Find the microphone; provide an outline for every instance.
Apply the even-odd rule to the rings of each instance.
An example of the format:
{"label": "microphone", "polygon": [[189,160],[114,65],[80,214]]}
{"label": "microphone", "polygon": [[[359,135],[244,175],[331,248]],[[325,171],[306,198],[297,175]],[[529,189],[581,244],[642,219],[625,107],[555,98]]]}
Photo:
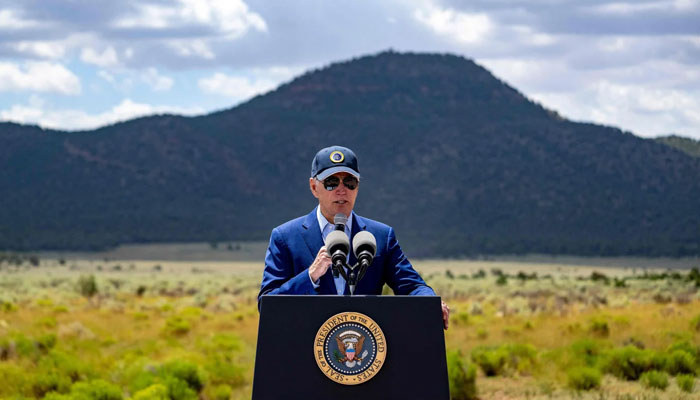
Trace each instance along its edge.
{"label": "microphone", "polygon": [[350,242],[348,237],[343,230],[335,230],[330,232],[326,238],[326,246],[327,252],[332,259],[332,263],[334,275],[336,275],[337,271],[345,266],[350,247]]}
{"label": "microphone", "polygon": [[342,213],[339,213],[334,216],[334,220],[335,230],[344,231],[345,227],[347,223],[348,217]]}
{"label": "microphone", "polygon": [[[334,231],[345,232],[345,227],[348,218],[343,213],[339,213],[334,216]],[[332,265],[332,271],[334,278],[338,278],[340,275],[340,271],[343,268],[338,268],[344,264],[337,265],[335,262]],[[349,253],[349,249],[345,253],[345,254]],[[329,255],[333,254],[329,251]]]}
{"label": "microphone", "polygon": [[367,269],[371,264],[376,253],[376,240],[373,234],[367,231],[361,231],[354,236],[353,241],[353,252],[359,262],[360,268],[359,274],[357,281],[361,280]]}

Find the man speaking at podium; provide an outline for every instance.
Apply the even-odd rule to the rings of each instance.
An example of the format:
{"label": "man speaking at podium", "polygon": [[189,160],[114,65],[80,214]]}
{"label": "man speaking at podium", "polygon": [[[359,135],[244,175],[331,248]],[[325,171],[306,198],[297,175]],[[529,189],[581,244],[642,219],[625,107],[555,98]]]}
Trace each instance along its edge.
{"label": "man speaking at podium", "polygon": [[[424,281],[412,266],[402,251],[392,228],[379,222],[359,216],[352,211],[358,194],[360,175],[356,156],[350,149],[339,146],[332,146],[320,150],[313,159],[309,184],[310,190],[319,203],[317,207],[307,215],[287,222],[272,231],[265,259],[265,265],[258,304],[262,295],[271,294],[290,294],[294,295],[313,294],[350,294],[348,285],[343,276],[331,272],[331,259],[326,250],[325,239],[336,227],[334,221],[335,215],[342,214],[348,218],[344,228],[348,238],[354,238],[357,233],[365,230],[373,234],[376,239],[376,255],[364,276],[357,284],[354,294],[371,295],[381,295],[384,283],[388,284],[397,295],[419,295],[436,296],[435,292]],[[449,307],[442,301],[444,328],[448,327]],[[351,251],[348,258],[351,265],[357,261]]]}

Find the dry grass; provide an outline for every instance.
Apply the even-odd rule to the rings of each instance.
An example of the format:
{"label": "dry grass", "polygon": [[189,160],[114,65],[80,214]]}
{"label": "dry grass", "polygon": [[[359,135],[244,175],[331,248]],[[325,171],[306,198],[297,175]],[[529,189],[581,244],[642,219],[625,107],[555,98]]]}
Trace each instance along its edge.
{"label": "dry grass", "polygon": [[[609,376],[604,377],[600,390],[587,393],[576,393],[565,387],[567,367],[578,363],[570,351],[572,343],[592,337],[602,348],[618,347],[633,340],[650,349],[664,349],[680,339],[700,344],[700,333],[690,328],[690,320],[700,314],[700,299],[691,283],[681,281],[628,279],[626,288],[588,279],[595,270],[609,277],[634,278],[652,270],[630,266],[616,267],[596,265],[596,260],[575,265],[520,263],[512,260],[490,261],[458,261],[420,260],[414,265],[452,308],[452,326],[446,333],[447,347],[468,354],[478,346],[499,346],[505,344],[532,345],[537,351],[537,362],[520,371],[511,371],[505,376],[489,378],[479,375],[477,383],[481,399],[541,398],[678,399],[700,398],[697,387],[693,394],[681,393],[673,381],[665,392],[646,389],[637,382],[622,382]],[[46,334],[57,334],[56,348],[79,358],[100,376],[107,379],[142,357],[157,363],[175,359],[186,359],[204,365],[203,343],[217,333],[234,334],[242,343],[232,363],[243,368],[244,381],[233,388],[233,399],[250,398],[258,320],[256,297],[262,272],[262,262],[69,259],[62,266],[58,259],[43,260],[40,268],[3,268],[0,272],[0,302],[11,302],[14,308],[0,312],[0,341],[18,334],[33,338]],[[89,300],[74,289],[78,277],[93,273],[100,292]],[[3,377],[2,369],[20,368],[31,372],[36,360],[14,356],[0,362],[0,381]],[[26,385],[0,383],[0,398],[31,394]],[[178,334],[166,327],[173,318],[186,321],[186,328]],[[494,272],[500,271],[508,276],[506,285],[499,285]],[[528,275],[535,273],[538,279],[516,279],[518,271]],[[606,329],[592,329],[593,320],[604,324]],[[474,279],[481,269],[486,277]],[[205,388],[201,397],[207,398],[209,388]]]}

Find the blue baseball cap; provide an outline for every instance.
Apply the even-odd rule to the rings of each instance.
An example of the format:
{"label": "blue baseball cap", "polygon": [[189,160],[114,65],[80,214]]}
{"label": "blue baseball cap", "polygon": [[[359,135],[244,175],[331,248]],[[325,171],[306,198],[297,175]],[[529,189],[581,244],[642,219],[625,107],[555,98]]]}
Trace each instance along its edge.
{"label": "blue baseball cap", "polygon": [[332,146],[320,150],[313,159],[311,170],[311,177],[319,180],[323,180],[332,175],[341,172],[346,172],[360,179],[360,176],[357,159],[353,151],[345,147],[339,146]]}

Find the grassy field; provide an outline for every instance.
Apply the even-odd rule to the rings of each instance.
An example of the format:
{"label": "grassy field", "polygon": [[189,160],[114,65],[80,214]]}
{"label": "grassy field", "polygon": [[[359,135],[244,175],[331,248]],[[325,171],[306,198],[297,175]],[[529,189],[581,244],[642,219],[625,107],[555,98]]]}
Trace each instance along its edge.
{"label": "grassy field", "polygon": [[[182,248],[162,249],[160,254],[141,248],[140,259],[126,260],[123,252],[107,255],[41,254],[37,267],[24,260],[21,265],[0,264],[0,398],[49,398],[53,399],[102,398],[244,399],[250,397],[258,318],[256,297],[262,272],[261,261],[243,261],[257,254],[261,246],[200,244],[186,250],[211,261],[182,261]],[[475,384],[480,399],[555,398],[628,399],[700,399],[700,384],[697,377],[700,367],[700,276],[689,268],[700,264],[697,260],[573,259],[534,257],[465,261],[419,260],[413,264],[452,308],[451,328],[445,333],[448,352],[456,354],[467,376],[452,382],[460,386]],[[450,362],[451,372],[460,366]],[[681,270],[665,271],[667,265]],[[234,256],[240,261],[222,261]]]}

